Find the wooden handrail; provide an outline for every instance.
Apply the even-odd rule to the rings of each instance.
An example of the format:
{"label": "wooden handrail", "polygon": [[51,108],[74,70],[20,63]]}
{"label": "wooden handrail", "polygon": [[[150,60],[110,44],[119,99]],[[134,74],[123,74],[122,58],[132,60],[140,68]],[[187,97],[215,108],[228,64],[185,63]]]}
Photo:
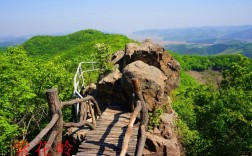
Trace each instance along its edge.
{"label": "wooden handrail", "polygon": [[94,125],[91,123],[83,120],[77,123],[72,122],[66,123],[64,123],[64,127],[81,127],[85,125],[89,126],[91,129],[92,130],[96,129]]}
{"label": "wooden handrail", "polygon": [[141,102],[139,101],[137,101],[137,106],[136,106],[132,115],[129,122],[126,133],[124,139],[121,154],[120,152],[120,156],[125,156],[128,148],[129,140],[130,142],[130,137],[132,133],[133,129],[133,125],[137,117],[141,110]]}
{"label": "wooden handrail", "polygon": [[[97,115],[100,116],[101,112],[98,104],[92,96],[88,96],[81,99],[76,99],[64,102],[60,102],[59,100],[58,93],[57,89],[48,89],[46,93],[49,108],[50,114],[52,118],[51,120],[45,128],[22,150],[19,154],[19,156],[23,156],[27,155],[29,151],[39,144],[42,138],[52,129],[52,131],[48,140],[45,145],[44,149],[40,149],[39,153],[41,156],[43,155],[47,155],[50,149],[50,154],[54,155],[61,156],[61,153],[57,153],[56,148],[58,144],[62,142],[62,135],[63,125],[66,127],[79,127],[84,125],[88,125],[91,129],[95,129],[95,127],[93,124],[86,121],[87,115],[87,108],[88,108],[92,111],[91,103],[86,105],[86,101],[90,101],[94,104]],[[82,103],[81,110],[81,115],[80,119],[81,119],[79,123],[65,123],[63,124],[62,108],[65,106],[69,106],[74,104],[77,103]],[[90,112],[93,117],[94,117],[94,112]]]}
{"label": "wooden handrail", "polygon": [[147,104],[146,104],[142,94],[141,88],[138,79],[133,78],[132,81],[135,93],[141,102],[141,109],[140,118],[141,120],[140,127],[137,138],[137,147],[135,152],[137,156],[142,156],[142,155],[146,140],[146,132],[148,124],[149,118]]}
{"label": "wooden handrail", "polygon": [[53,142],[58,134],[58,132],[56,131],[52,131],[52,132],[47,142],[46,143],[44,148],[42,149],[40,149],[39,154],[39,156],[47,156],[49,151],[49,150],[46,149],[50,149],[52,145]]}
{"label": "wooden handrail", "polygon": [[35,138],[27,145],[28,149],[24,149],[19,155],[21,156],[25,155],[25,152],[28,152],[38,144],[41,140],[48,132],[49,131],[53,128],[54,124],[58,121],[59,117],[59,115],[57,114],[55,114],[50,122]]}
{"label": "wooden handrail", "polygon": [[91,100],[92,102],[95,106],[98,116],[102,115],[101,114],[101,112],[98,104],[95,99],[91,96],[87,96],[85,97],[80,99],[76,99],[64,102],[61,102],[62,107],[72,105],[77,103],[81,103],[82,102]]}
{"label": "wooden handrail", "polygon": [[137,105],[132,115],[129,123],[128,126],[123,143],[122,150],[120,154],[120,156],[125,156],[127,151],[128,145],[133,127],[134,121],[135,123],[136,118],[140,111],[141,111],[140,116],[140,125],[137,138],[137,143],[136,148],[135,155],[140,156],[142,156],[143,151],[146,140],[146,132],[148,124],[149,118],[147,106],[143,97],[139,81],[135,78],[133,78],[132,81],[134,91],[140,101],[137,101]]}
{"label": "wooden handrail", "polygon": [[92,105],[91,101],[88,101],[89,112],[90,112],[92,120],[94,127],[96,127],[96,123],[94,110],[92,109]]}
{"label": "wooden handrail", "polygon": [[[91,102],[89,102],[93,100],[95,102],[97,102],[93,99],[94,98],[90,96],[88,97],[89,101],[85,101],[87,100],[81,102],[80,117],[80,121],[77,123],[72,122],[66,123],[63,124],[64,127],[80,127],[85,125],[89,126],[91,130],[94,130],[96,126],[96,123],[94,118],[94,114],[93,110],[91,106]],[[89,108],[89,111],[92,117],[93,123],[93,124],[89,122],[86,120],[87,116],[87,111]],[[100,109],[99,108],[97,103],[98,113],[96,114],[98,114]]]}
{"label": "wooden handrail", "polygon": [[68,101],[62,102],[61,103],[63,107],[66,106],[75,105],[73,104],[84,102],[90,100],[90,97],[86,97],[79,99],[79,98]]}

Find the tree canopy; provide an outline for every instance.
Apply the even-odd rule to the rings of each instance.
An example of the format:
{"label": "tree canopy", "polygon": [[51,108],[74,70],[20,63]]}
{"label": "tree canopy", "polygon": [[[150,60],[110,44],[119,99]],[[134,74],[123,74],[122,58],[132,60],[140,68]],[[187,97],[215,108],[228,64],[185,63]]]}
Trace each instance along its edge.
{"label": "tree canopy", "polygon": [[191,85],[182,79],[182,86],[174,94],[174,101],[173,106],[180,118],[178,122],[180,129],[180,133],[182,142],[186,151],[187,155],[252,155],[252,108],[252,82],[252,72],[249,67],[251,65],[251,61],[245,57],[240,55],[237,57],[238,61],[230,64],[230,68],[223,73],[224,76],[219,89],[214,89],[212,86],[200,85],[191,80]]}
{"label": "tree canopy", "polygon": [[[62,101],[71,99],[73,90],[73,78],[79,62],[86,61],[96,61],[98,55],[94,45],[104,43],[105,47],[109,47],[110,52],[120,50],[124,48],[126,43],[133,41],[122,35],[107,34],[94,30],[84,30],[65,36],[35,36],[23,44],[17,47],[2,48],[3,52],[0,53],[0,99],[0,127],[2,130],[0,133],[0,155],[4,155],[8,154],[15,141],[20,140],[24,140],[31,141],[45,126],[49,121],[47,112],[48,108],[45,93],[47,89],[56,88],[59,90],[59,97]],[[63,111],[65,121],[70,120],[71,117],[69,108]],[[93,76],[89,74],[86,80],[95,82],[98,75],[96,72]]]}

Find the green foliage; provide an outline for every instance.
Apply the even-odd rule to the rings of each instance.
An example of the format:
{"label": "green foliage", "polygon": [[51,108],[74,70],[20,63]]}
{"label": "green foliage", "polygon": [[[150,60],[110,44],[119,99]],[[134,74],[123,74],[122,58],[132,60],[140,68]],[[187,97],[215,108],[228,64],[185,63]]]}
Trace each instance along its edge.
{"label": "green foliage", "polygon": [[8,49],[5,47],[0,47],[0,53],[3,52],[4,52]]}
{"label": "green foliage", "polygon": [[208,155],[210,154],[206,152],[206,149],[209,147],[210,143],[211,142],[207,142],[207,140],[202,139],[202,137],[198,130],[190,128],[187,124],[186,122],[181,119],[178,119],[178,120],[176,123],[180,130],[179,129],[180,141],[182,142],[184,150],[185,150],[187,156],[188,155],[199,155],[203,153],[206,155]]}
{"label": "green foliage", "polygon": [[65,59],[78,59],[81,55],[81,57],[86,59],[87,60],[91,60],[92,58],[90,54],[92,54],[95,50],[95,45],[98,43],[106,43],[106,44],[111,46],[111,49],[114,53],[116,50],[123,49],[125,45],[125,44],[130,42],[134,42],[134,41],[127,38],[126,36],[113,34],[105,34],[99,31],[95,30],[82,30],[75,33],[63,36],[37,36],[33,37],[23,44],[24,49],[28,52],[29,55],[42,57],[40,56],[42,56],[47,59],[51,57],[59,54],[63,56],[64,56]]}
{"label": "green foliage", "polygon": [[[240,89],[240,88],[248,90],[251,90],[250,80],[251,72],[250,68],[252,63],[247,57],[243,57],[242,55],[239,55],[239,62],[236,62],[232,63],[230,70],[227,70],[223,72],[223,75],[224,79],[222,82],[222,87],[235,87]],[[246,83],[244,81],[245,79]]]}
{"label": "green foliage", "polygon": [[[46,90],[52,88],[57,88],[59,92],[59,97],[61,101],[72,99],[73,83],[73,78],[79,62],[84,61],[90,61],[93,59],[92,55],[95,50],[95,45],[98,43],[106,43],[105,47],[107,47],[106,51],[113,52],[124,48],[125,44],[132,41],[126,37],[121,35],[116,35],[106,34],[93,30],[85,30],[64,36],[40,36],[34,37],[19,47],[11,47],[0,54],[0,123],[1,132],[0,133],[0,155],[5,155],[10,153],[10,147],[14,142],[16,140],[25,140],[30,141],[47,125],[50,120],[49,116],[47,113],[47,103],[45,95]],[[99,73],[95,71],[95,73],[86,75],[85,78],[87,83],[96,81]],[[64,121],[69,121],[71,117],[70,107],[63,110]]]}
{"label": "green foliage", "polygon": [[182,55],[171,52],[170,52],[175,59],[179,62],[183,70],[189,71],[187,70],[203,71],[209,69],[211,69],[221,71],[225,70],[230,69],[233,62],[238,62],[240,57],[240,55],[228,55],[210,56],[205,56],[187,55]]}
{"label": "green foliage", "polygon": [[252,117],[252,95],[251,97],[252,89],[251,83],[252,77],[252,73],[249,67],[251,63],[249,59],[240,55],[237,57],[237,61],[229,64],[229,70],[224,71],[224,78],[218,91],[210,86],[198,85],[191,85],[182,78],[181,81],[183,87],[176,90],[173,94],[173,106],[180,118],[178,122],[180,129],[181,140],[186,151],[187,155],[252,155],[252,123],[251,125]]}
{"label": "green foliage", "polygon": [[112,53],[113,53],[110,46],[103,43],[98,43],[95,45],[96,53],[94,55],[95,60],[96,60],[101,71],[101,73],[108,72],[112,71],[113,69],[113,63],[111,61]]}
{"label": "green foliage", "polygon": [[[126,36],[114,34],[106,34],[96,30],[82,30],[75,33],[63,36],[37,36],[33,37],[26,42],[22,45],[27,52],[29,57],[31,56],[35,59],[46,60],[44,61],[50,60],[55,57],[59,57],[60,62],[58,63],[63,65],[66,70],[70,73],[75,73],[77,67],[79,62],[88,61],[99,61],[93,59],[97,59],[98,55],[97,50],[95,47],[96,44],[104,43],[110,52],[114,52],[123,49],[127,43],[136,42],[132,40],[127,38]],[[87,77],[86,82],[96,82],[98,76],[98,72],[91,72],[86,75]],[[106,68],[110,69],[111,67],[107,66]],[[108,65],[110,63],[105,63]]]}
{"label": "green foliage", "polygon": [[85,81],[85,85],[87,85],[91,83],[96,83],[98,78],[100,74],[100,71],[91,71],[93,72],[85,73],[84,72]]}
{"label": "green foliage", "polygon": [[151,130],[158,126],[159,126],[160,122],[160,120],[159,116],[163,114],[164,110],[164,108],[160,108],[156,109],[153,113],[149,113],[149,120],[150,120],[148,125],[148,129]]}
{"label": "green foliage", "polygon": [[0,133],[0,142],[1,152],[5,153],[13,138],[20,135],[24,131],[26,130],[26,126],[28,121],[23,121],[22,119],[27,116],[25,114],[29,115],[33,111],[35,106],[33,101],[36,95],[33,93],[32,89],[33,89],[30,81],[32,78],[32,73],[36,71],[35,67],[31,65],[31,64],[27,57],[26,52],[19,48],[14,48],[10,47],[7,52],[1,55],[0,60],[0,72],[1,70],[0,77],[0,98],[1,96],[0,103],[0,126],[2,130]]}
{"label": "green foliage", "polygon": [[32,139],[44,125],[44,121],[46,124],[50,120],[46,120],[47,114],[43,113],[47,111],[47,103],[45,99],[45,93],[46,89],[55,88],[59,88],[59,96],[61,100],[67,99],[71,98],[72,88],[72,82],[71,78],[74,75],[66,71],[63,64],[59,62],[60,58],[55,58],[47,62],[36,59],[30,58],[23,49],[18,47],[16,48],[11,47],[1,55],[0,60],[0,89],[0,126],[2,130],[0,133],[0,146],[1,150],[0,155],[7,153],[9,146],[16,140]]}

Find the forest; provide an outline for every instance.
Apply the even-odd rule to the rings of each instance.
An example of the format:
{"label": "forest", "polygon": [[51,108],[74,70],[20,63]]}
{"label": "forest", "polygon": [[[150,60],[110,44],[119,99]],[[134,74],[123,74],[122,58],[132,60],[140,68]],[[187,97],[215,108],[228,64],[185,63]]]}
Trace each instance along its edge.
{"label": "forest", "polygon": [[[168,51],[180,64],[182,69],[180,74],[181,80],[179,88],[172,92],[172,105],[178,116],[177,124],[178,134],[182,143],[184,151],[186,155],[252,155],[252,68],[252,60],[240,54],[228,55],[201,56],[189,55],[183,55]],[[48,122],[48,112],[47,103],[45,96],[45,90],[52,88],[58,88],[60,94],[59,96],[62,101],[72,98],[73,84],[73,76],[80,61],[97,61],[97,45],[104,44],[108,47],[110,53],[124,48],[125,44],[136,41],[130,39],[122,35],[112,34],[106,34],[96,30],[83,30],[78,32],[64,36],[37,36],[33,37],[20,46],[4,48],[0,49],[0,123],[0,155],[8,155],[13,147],[15,141],[22,140],[31,141],[45,126]],[[191,76],[187,74],[187,71],[196,71],[201,72],[208,70],[219,71],[222,75],[222,81],[216,88],[212,83],[205,84],[199,83]],[[71,110],[66,109],[63,114],[65,120],[70,120]],[[86,75],[89,82],[97,80],[97,75]]]}
{"label": "forest", "polygon": [[[232,55],[210,56],[203,57],[199,56],[190,56],[174,54],[174,56],[181,64],[182,69],[181,74],[181,83],[179,88],[173,92],[173,107],[179,116],[178,125],[182,143],[187,155],[251,155],[252,149],[252,135],[251,131],[252,115],[252,105],[251,100],[252,87],[251,82],[252,78],[251,65],[251,60],[245,56],[239,55]],[[208,69],[221,71],[223,78],[220,84],[216,87],[209,82],[208,84],[200,84],[192,77],[185,72],[188,70],[204,71]]]}

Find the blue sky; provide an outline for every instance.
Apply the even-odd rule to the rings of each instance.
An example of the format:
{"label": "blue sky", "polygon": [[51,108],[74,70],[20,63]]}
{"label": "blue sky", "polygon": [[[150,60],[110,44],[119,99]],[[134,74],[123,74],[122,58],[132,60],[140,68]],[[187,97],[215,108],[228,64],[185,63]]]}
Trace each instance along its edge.
{"label": "blue sky", "polygon": [[211,26],[236,25],[252,25],[252,0],[0,0],[0,36],[14,35],[15,36],[42,34],[69,33],[84,29],[96,29],[107,32],[124,33],[129,33],[135,31],[147,29],[156,29],[175,28],[188,27]]}

